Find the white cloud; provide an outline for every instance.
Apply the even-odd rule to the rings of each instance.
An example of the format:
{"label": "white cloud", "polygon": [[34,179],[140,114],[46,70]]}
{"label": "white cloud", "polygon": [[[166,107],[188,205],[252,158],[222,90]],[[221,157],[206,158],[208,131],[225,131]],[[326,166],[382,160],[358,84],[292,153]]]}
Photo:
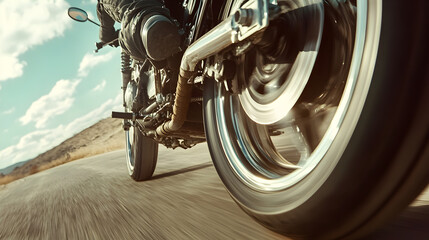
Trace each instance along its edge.
{"label": "white cloud", "polygon": [[18,77],[22,75],[26,62],[18,58],[30,48],[43,43],[58,36],[63,35],[65,29],[70,26],[71,22],[66,13],[69,4],[64,0],[35,0],[31,1],[25,0],[2,0],[0,3],[0,41],[1,45],[0,52],[0,66],[2,67],[0,73],[0,81],[4,81],[9,79]]}
{"label": "white cloud", "polygon": [[9,109],[2,112],[4,115],[8,115],[13,113],[15,111],[15,107],[13,107]]}
{"label": "white cloud", "polygon": [[[110,99],[103,104],[99,107],[91,111],[85,115],[81,117],[76,119],[65,127],[65,131],[71,133],[76,133],[76,132],[88,127],[92,125],[101,119],[105,118],[109,116],[110,116],[112,110],[120,108],[122,105],[122,99],[121,94],[119,94],[114,98]],[[71,134],[69,137],[72,136]]]}
{"label": "white cloud", "polygon": [[78,72],[78,76],[83,77],[87,76],[90,70],[99,64],[105,62],[109,61],[112,57],[114,52],[108,52],[110,53],[102,54],[104,55],[89,53],[85,54],[80,64]]}
{"label": "white cloud", "polygon": [[105,102],[104,104],[83,116],[76,119],[66,125],[60,125],[54,129],[37,130],[22,137],[17,144],[8,147],[0,151],[0,169],[19,162],[33,158],[57,145],[82,130],[92,125],[98,121],[109,116],[111,110],[121,107],[121,100],[122,102],[121,94],[118,94],[118,96]]}
{"label": "white cloud", "polygon": [[97,0],[84,0],[83,3],[86,4],[95,4],[93,5],[97,4]]}
{"label": "white cloud", "polygon": [[35,122],[36,128],[40,128],[44,127],[47,121],[51,118],[55,116],[60,115],[64,113],[73,105],[74,99],[72,96],[76,88],[80,81],[78,80],[73,81],[67,80],[59,80],[47,95],[44,95],[34,102],[31,105],[24,116],[19,119],[22,124],[26,125],[31,122]]}
{"label": "white cloud", "polygon": [[101,91],[105,88],[106,84],[106,80],[103,80],[103,81],[92,89],[93,92],[97,91]]}
{"label": "white cloud", "polygon": [[14,78],[19,77],[23,74],[23,68],[28,64],[24,61],[20,61],[18,58],[18,54],[14,54],[10,55],[3,53],[1,49],[0,52],[0,66],[2,66],[2,71],[0,71],[0,81],[4,81],[5,80]]}
{"label": "white cloud", "polygon": [[[97,16],[95,15],[90,11],[86,11],[88,15],[88,18],[96,22],[96,20],[99,18],[94,16]],[[97,3],[97,1],[95,1],[94,4],[95,6]]]}

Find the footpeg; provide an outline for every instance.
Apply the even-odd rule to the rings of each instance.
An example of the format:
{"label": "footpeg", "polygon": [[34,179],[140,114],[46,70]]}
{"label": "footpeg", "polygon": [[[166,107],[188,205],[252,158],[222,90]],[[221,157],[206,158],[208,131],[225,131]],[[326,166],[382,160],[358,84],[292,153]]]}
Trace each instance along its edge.
{"label": "footpeg", "polygon": [[113,111],[112,114],[112,118],[116,118],[121,119],[130,120],[143,119],[143,116],[137,115],[135,113],[129,112],[117,112]]}

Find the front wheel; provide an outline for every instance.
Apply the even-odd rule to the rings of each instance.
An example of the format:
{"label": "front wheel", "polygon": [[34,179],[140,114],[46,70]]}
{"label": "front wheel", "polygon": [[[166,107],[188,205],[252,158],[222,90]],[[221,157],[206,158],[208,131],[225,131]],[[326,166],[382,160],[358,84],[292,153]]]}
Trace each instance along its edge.
{"label": "front wheel", "polygon": [[[128,130],[125,131],[126,157],[126,160],[128,172],[132,179],[136,181],[142,181],[150,179],[152,176],[156,166],[158,155],[158,143],[148,137],[144,136],[138,127],[136,122],[132,123],[127,120],[124,124],[128,125]],[[126,103],[125,112],[131,112],[132,110],[133,102],[137,94],[137,84],[133,81],[128,84],[126,93],[125,94],[125,101]],[[143,72],[140,77],[143,86],[148,83],[148,76]],[[147,105],[145,94],[141,93],[138,97],[141,97],[140,101],[143,105]]]}
{"label": "front wheel", "polygon": [[135,127],[130,127],[129,131],[125,131],[126,149],[126,158],[128,171],[131,178],[137,181],[142,181],[150,179],[152,176],[156,166],[158,154],[158,144],[151,139],[145,136]]}
{"label": "front wheel", "polygon": [[237,92],[232,93],[224,88],[225,84],[206,80],[204,94],[204,117],[207,142],[217,171],[230,194],[243,210],[270,229],[298,239],[339,239],[358,238],[368,233],[409,204],[428,183],[429,155],[429,116],[426,105],[429,101],[428,60],[428,18],[424,16],[428,1],[408,3],[401,1],[325,1],[309,5],[304,1],[279,1],[280,9],[287,10],[278,18],[270,23],[271,44],[256,46],[237,61],[236,80]]}

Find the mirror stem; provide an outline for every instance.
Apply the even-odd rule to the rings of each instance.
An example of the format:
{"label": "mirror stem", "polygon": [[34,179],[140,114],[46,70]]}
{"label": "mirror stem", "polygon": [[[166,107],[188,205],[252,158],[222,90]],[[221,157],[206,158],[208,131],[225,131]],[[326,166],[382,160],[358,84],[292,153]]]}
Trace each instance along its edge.
{"label": "mirror stem", "polygon": [[92,24],[93,23],[98,26],[101,27],[100,24],[97,23],[88,18],[88,22],[89,20]]}

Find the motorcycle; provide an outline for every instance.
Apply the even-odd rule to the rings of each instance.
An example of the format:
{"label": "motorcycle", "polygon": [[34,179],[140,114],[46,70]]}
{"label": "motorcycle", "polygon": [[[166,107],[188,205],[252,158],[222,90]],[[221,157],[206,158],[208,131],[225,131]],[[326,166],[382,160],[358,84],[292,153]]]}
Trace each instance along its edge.
{"label": "motorcycle", "polygon": [[[232,0],[222,1],[200,0],[164,1],[181,29],[183,35],[182,52],[166,61],[138,60],[122,53],[122,66],[125,112],[112,112],[113,117],[124,119],[127,164],[130,177],[137,181],[150,179],[156,166],[159,143],[171,148],[190,148],[199,143],[207,142],[215,168],[231,196],[243,210],[267,228],[295,239],[355,239],[366,235],[406,207],[429,183],[429,115],[426,106],[429,102],[428,59],[428,17],[424,16],[429,3],[423,0],[410,3],[394,0],[387,1],[375,0]],[[85,11],[72,7],[68,14],[75,20],[84,21],[88,19]],[[112,43],[98,44],[98,49]]]}

